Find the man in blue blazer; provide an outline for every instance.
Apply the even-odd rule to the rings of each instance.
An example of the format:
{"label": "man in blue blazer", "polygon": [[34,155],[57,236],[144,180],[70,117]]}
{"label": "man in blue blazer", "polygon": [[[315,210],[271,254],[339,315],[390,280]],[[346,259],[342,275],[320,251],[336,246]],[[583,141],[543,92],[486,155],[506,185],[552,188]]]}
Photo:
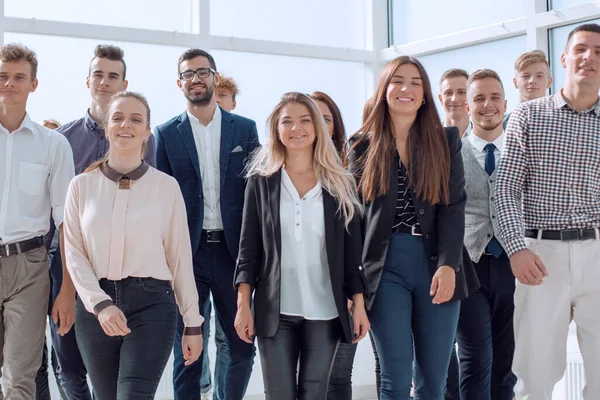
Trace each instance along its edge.
{"label": "man in blue blazer", "polygon": [[[217,106],[214,94],[214,88],[219,79],[213,57],[203,50],[191,49],[181,55],[178,62],[179,78],[177,83],[187,100],[187,110],[182,114],[155,128],[157,160],[157,168],[173,177],[179,182],[186,206],[200,311],[211,292],[217,315],[226,335],[230,352],[230,362],[227,367],[225,379],[225,400],[242,400],[247,380],[252,371],[254,345],[243,342],[235,332],[234,323],[237,307],[236,295],[233,289],[233,275],[238,252],[242,216],[245,181],[242,174],[245,160],[259,144],[255,121],[229,113]],[[180,316],[174,347],[175,356],[173,382],[176,400],[198,399],[200,395],[200,379],[202,372],[202,361],[186,366],[181,344],[183,335],[202,334],[185,328]]]}

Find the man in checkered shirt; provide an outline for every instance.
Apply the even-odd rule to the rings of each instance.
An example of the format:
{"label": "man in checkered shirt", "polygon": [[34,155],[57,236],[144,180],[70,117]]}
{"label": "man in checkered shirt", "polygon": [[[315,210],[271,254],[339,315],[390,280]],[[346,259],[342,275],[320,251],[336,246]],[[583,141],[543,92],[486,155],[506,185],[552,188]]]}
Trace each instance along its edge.
{"label": "man in checkered shirt", "polygon": [[600,399],[600,236],[600,104],[598,97],[600,86],[600,24],[586,24],[574,29],[570,34],[561,62],[566,71],[565,87],[557,94],[520,104],[513,113],[506,129],[507,136],[504,153],[499,166],[496,188],[496,203],[499,231],[508,252],[513,273],[518,280],[515,297],[514,325],[516,345],[513,369],[518,378],[515,398],[523,400],[550,400],[553,388],[563,375],[566,362],[566,345],[570,321],[575,320],[587,383],[583,392],[585,400]]}

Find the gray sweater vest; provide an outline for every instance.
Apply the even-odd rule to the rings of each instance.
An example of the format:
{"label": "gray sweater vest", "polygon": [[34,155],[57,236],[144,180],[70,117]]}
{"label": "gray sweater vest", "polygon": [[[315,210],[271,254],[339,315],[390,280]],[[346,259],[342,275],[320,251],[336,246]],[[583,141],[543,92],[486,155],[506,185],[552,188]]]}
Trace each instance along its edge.
{"label": "gray sweater vest", "polygon": [[465,212],[465,245],[470,256],[474,262],[478,262],[486,246],[494,235],[504,248],[504,244],[499,235],[494,199],[497,168],[490,177],[478,161],[473,153],[473,149],[469,139],[466,136],[463,140],[462,152],[465,174],[465,188],[467,196],[467,200]]}

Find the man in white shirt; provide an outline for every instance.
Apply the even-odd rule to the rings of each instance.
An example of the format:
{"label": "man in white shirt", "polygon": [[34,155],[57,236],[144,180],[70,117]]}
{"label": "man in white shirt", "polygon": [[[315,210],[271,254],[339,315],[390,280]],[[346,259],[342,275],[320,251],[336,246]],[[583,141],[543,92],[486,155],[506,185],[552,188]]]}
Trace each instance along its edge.
{"label": "man in white shirt", "polygon": [[456,126],[461,134],[461,136],[466,136],[470,133],[472,126],[466,107],[467,102],[466,85],[469,76],[466,70],[454,68],[448,70],[443,73],[440,79],[440,92],[438,98],[443,107],[445,115],[444,120],[444,126]]}
{"label": "man in white shirt", "polygon": [[[12,400],[32,400],[35,395],[35,375],[41,363],[41,356],[44,340],[50,286],[47,255],[42,236],[48,232],[51,213],[60,231],[63,220],[63,211],[68,185],[74,174],[73,156],[68,142],[63,136],[32,121],[26,113],[28,95],[36,90],[38,83],[36,76],[38,64],[35,53],[23,46],[8,44],[0,48],[0,277],[0,301],[1,307],[0,332],[0,357],[3,361],[3,382],[6,398]],[[64,335],[72,328],[75,312],[75,289],[66,271],[62,287],[53,307],[53,318],[60,323],[59,334]]]}

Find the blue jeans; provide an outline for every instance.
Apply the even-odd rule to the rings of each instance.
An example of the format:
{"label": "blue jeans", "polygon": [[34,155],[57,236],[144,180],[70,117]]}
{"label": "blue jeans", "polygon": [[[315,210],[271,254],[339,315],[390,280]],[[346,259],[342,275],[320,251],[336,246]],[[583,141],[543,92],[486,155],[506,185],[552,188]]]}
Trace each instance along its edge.
{"label": "blue jeans", "polygon": [[[235,265],[225,242],[207,242],[206,231],[202,231],[200,244],[194,256],[194,273],[199,296],[199,308],[204,314],[204,304],[211,293],[216,311],[216,315],[225,335],[230,352],[230,358],[225,375],[225,399],[230,400],[242,400],[252,368],[254,355],[254,346],[239,339],[234,327],[234,321],[237,310],[237,297],[232,285]],[[181,316],[179,316],[177,326],[174,349],[174,360],[173,383],[175,400],[197,400],[198,396],[201,391],[200,383],[203,367],[203,362],[197,362],[187,367],[185,366],[181,350],[181,342],[184,326]]]}
{"label": "blue jeans", "polygon": [[214,377],[214,388],[212,383],[208,348],[209,344],[210,329],[211,309],[212,305],[209,298],[204,305],[204,315],[206,319],[203,325],[203,349],[207,350],[202,352],[202,357],[203,369],[201,379],[201,393],[206,393],[213,389],[213,400],[225,400],[225,372],[230,359],[226,339],[222,328],[217,317],[215,320],[215,332],[216,354]]}
{"label": "blue jeans", "polygon": [[128,328],[132,331],[127,336],[113,337],[107,335],[94,315],[86,310],[79,299],[77,303],[76,317],[78,322],[76,328],[81,353],[91,379],[95,394],[98,400],[142,400],[153,399],[173,347],[178,310],[172,287],[170,282],[151,278],[137,278],[131,277],[118,281],[100,280],[100,286],[111,298],[126,317]]}
{"label": "blue jeans", "polygon": [[433,297],[429,295],[432,276],[428,263],[428,258],[422,238],[404,233],[394,233],[391,238],[382,276],[374,303],[369,313],[371,327],[381,363],[381,400],[405,400],[409,398],[413,373],[412,369],[413,353],[415,362],[415,400],[443,400],[449,361],[459,316],[460,302],[450,302],[435,306],[432,302]]}

